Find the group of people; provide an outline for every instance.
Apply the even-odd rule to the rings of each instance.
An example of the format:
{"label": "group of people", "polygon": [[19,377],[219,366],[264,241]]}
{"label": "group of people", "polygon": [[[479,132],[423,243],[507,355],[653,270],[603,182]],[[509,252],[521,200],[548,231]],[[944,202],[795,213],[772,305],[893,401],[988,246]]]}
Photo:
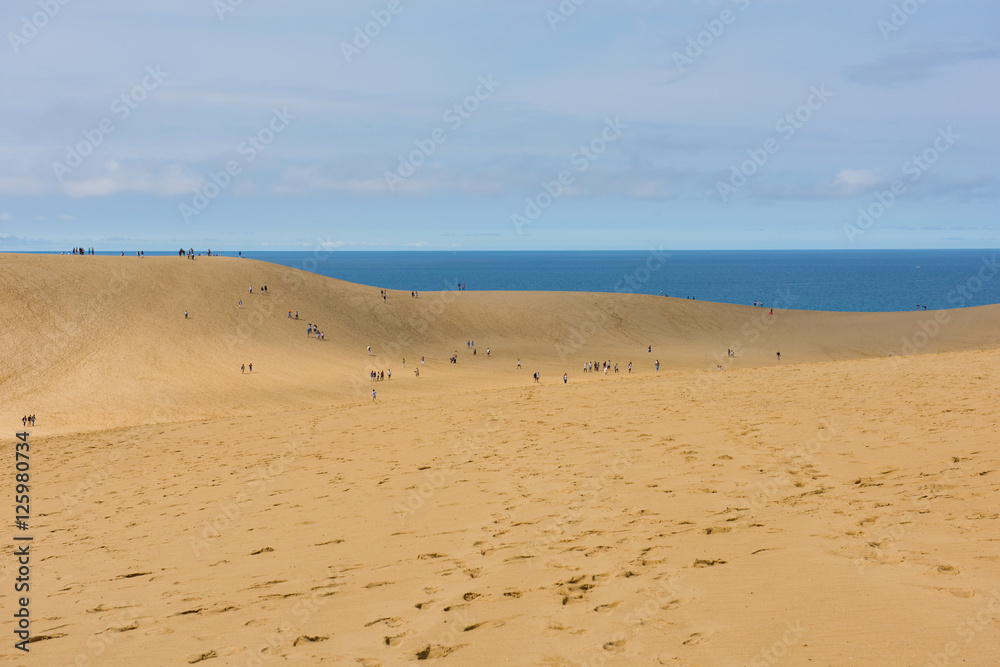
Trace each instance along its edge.
{"label": "group of people", "polygon": [[[599,373],[602,369],[605,374],[612,368],[612,364],[610,360],[602,362],[598,361],[592,361],[584,363],[583,371],[584,373],[594,372],[595,367]],[[613,367],[615,373],[619,373],[619,366],[616,362]],[[629,362],[628,368],[631,373],[631,362]]]}
{"label": "group of people", "polygon": [[[179,256],[185,256],[189,259],[194,259],[195,255],[195,251],[193,248],[189,248],[186,252],[182,247],[179,251]],[[212,256],[212,252],[209,248],[206,254],[210,257]],[[200,256],[203,254],[199,252],[197,255]]]}
{"label": "group of people", "polygon": [[22,417],[22,423],[25,427],[28,425],[35,426],[35,415],[33,414],[31,415],[27,415]]}
{"label": "group of people", "polygon": [[[241,373],[243,373],[247,372],[247,368],[246,365],[241,365]],[[250,363],[249,366],[249,372],[253,373],[252,372],[252,363]]]}
{"label": "group of people", "polygon": [[419,293],[416,291],[411,291],[411,298],[419,298]]}
{"label": "group of people", "polygon": [[[267,293],[267,287],[268,286],[264,285],[260,287],[260,293],[266,295]],[[253,287],[252,284],[249,288],[249,293],[253,295]]]}
{"label": "group of people", "polygon": [[75,247],[71,250],[73,255],[94,255],[95,253],[94,248],[88,248],[86,249],[82,247]]}
{"label": "group of people", "polygon": [[[325,340],[325,332],[323,332],[318,329],[318,325],[314,325],[311,323],[307,323],[307,335],[311,337],[311,336],[315,335],[317,340]],[[298,319],[297,311],[295,319]],[[370,347],[369,349],[369,355],[370,353]]]}
{"label": "group of people", "polygon": [[374,382],[375,381],[379,381],[387,379],[391,379],[391,369],[387,371],[378,371],[372,370],[370,373],[370,380]]}

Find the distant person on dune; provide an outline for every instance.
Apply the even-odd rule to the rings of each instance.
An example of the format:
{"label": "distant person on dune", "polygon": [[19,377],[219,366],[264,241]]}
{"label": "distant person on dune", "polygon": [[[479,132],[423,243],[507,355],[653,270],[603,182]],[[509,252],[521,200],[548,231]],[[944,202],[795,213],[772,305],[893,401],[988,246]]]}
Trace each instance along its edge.
{"label": "distant person on dune", "polygon": [[252,372],[252,363],[249,363],[248,365],[248,369],[251,374]]}
{"label": "distant person on dune", "polygon": [[777,352],[777,361],[780,361],[780,352],[781,351]]}
{"label": "distant person on dune", "polygon": [[372,391],[372,397],[374,403],[376,400],[376,391],[374,388]]}
{"label": "distant person on dune", "polygon": [[245,372],[245,364],[241,364],[241,374],[244,374]]}
{"label": "distant person on dune", "polygon": [[658,360],[656,360],[655,363],[655,368],[657,372],[659,369],[660,364]]}
{"label": "distant person on dune", "polygon": [[564,373],[563,379],[565,385],[568,381],[568,374],[566,373]]}
{"label": "distant person on dune", "polygon": [[521,363],[519,358],[517,361],[517,369],[520,370],[521,368]]}
{"label": "distant person on dune", "polygon": [[631,360],[628,364],[628,372],[631,373],[632,369],[632,364]]}

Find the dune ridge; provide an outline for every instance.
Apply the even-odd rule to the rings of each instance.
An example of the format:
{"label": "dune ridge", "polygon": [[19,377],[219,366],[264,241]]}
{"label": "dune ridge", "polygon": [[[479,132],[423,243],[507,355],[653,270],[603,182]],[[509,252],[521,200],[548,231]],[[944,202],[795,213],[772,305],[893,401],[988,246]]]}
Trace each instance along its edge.
{"label": "dune ridge", "polygon": [[[0,283],[4,301],[0,353],[11,361],[0,374],[0,385],[10,398],[5,410],[47,412],[51,427],[74,430],[190,418],[210,418],[370,398],[369,370],[393,370],[393,381],[376,387],[386,392],[436,392],[475,379],[483,388],[524,384],[515,360],[529,376],[537,370],[550,382],[569,372],[575,382],[594,378],[580,373],[585,360],[633,363],[633,375],[648,374],[659,359],[662,372],[754,367],[776,363],[776,352],[783,352],[783,364],[993,348],[1000,339],[994,330],[1000,306],[904,313],[830,313],[766,309],[633,294],[465,292],[408,293],[390,290],[384,302],[380,290],[258,261],[226,257],[147,257],[4,255]],[[326,336],[322,342],[306,336],[307,323],[317,323]],[[418,386],[412,373],[421,356],[426,359]],[[240,365],[254,363],[251,377],[240,374]],[[477,356],[465,346],[468,339],[476,342]],[[287,319],[288,310],[299,314],[299,321]],[[459,364],[447,362],[457,352]]]}
{"label": "dune ridge", "polygon": [[[593,666],[598,665],[993,664],[1000,647],[998,390],[997,306],[937,313],[849,314],[781,311],[654,297],[606,294],[390,293],[244,259],[14,256],[0,270],[3,417],[19,430],[21,413],[38,414],[33,440],[33,641],[30,656],[0,650],[2,664],[133,665],[401,664]],[[11,610],[16,562],[0,561],[0,606]],[[618,361],[620,373],[581,373],[584,359]],[[367,373],[392,367],[393,380],[371,383]],[[327,340],[306,338],[306,322],[318,322]]]}

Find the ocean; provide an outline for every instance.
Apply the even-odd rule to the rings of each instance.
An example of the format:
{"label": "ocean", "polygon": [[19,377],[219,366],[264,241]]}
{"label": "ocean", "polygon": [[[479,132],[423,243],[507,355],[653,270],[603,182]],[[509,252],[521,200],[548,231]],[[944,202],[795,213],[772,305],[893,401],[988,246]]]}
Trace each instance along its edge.
{"label": "ocean", "polygon": [[[916,310],[919,305],[935,310],[1000,303],[1000,267],[995,250],[856,250],[732,251],[451,251],[378,252],[323,250],[300,252],[244,251],[243,256],[297,268],[348,281],[396,290],[432,291],[456,288],[461,282],[470,290],[629,292],[747,305],[762,301],[764,306],[809,310],[878,312]],[[235,255],[236,251],[222,251],[225,256]]]}

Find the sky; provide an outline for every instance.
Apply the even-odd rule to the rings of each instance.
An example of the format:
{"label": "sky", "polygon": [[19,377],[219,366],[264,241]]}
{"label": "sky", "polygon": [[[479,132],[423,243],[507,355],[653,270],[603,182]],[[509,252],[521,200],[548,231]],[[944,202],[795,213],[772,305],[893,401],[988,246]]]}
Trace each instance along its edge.
{"label": "sky", "polygon": [[240,250],[470,250],[995,248],[1000,246],[1000,4],[993,0],[688,0],[369,0],[340,3],[298,0],[9,1],[0,6],[0,251],[95,247],[100,251],[196,249]]}

